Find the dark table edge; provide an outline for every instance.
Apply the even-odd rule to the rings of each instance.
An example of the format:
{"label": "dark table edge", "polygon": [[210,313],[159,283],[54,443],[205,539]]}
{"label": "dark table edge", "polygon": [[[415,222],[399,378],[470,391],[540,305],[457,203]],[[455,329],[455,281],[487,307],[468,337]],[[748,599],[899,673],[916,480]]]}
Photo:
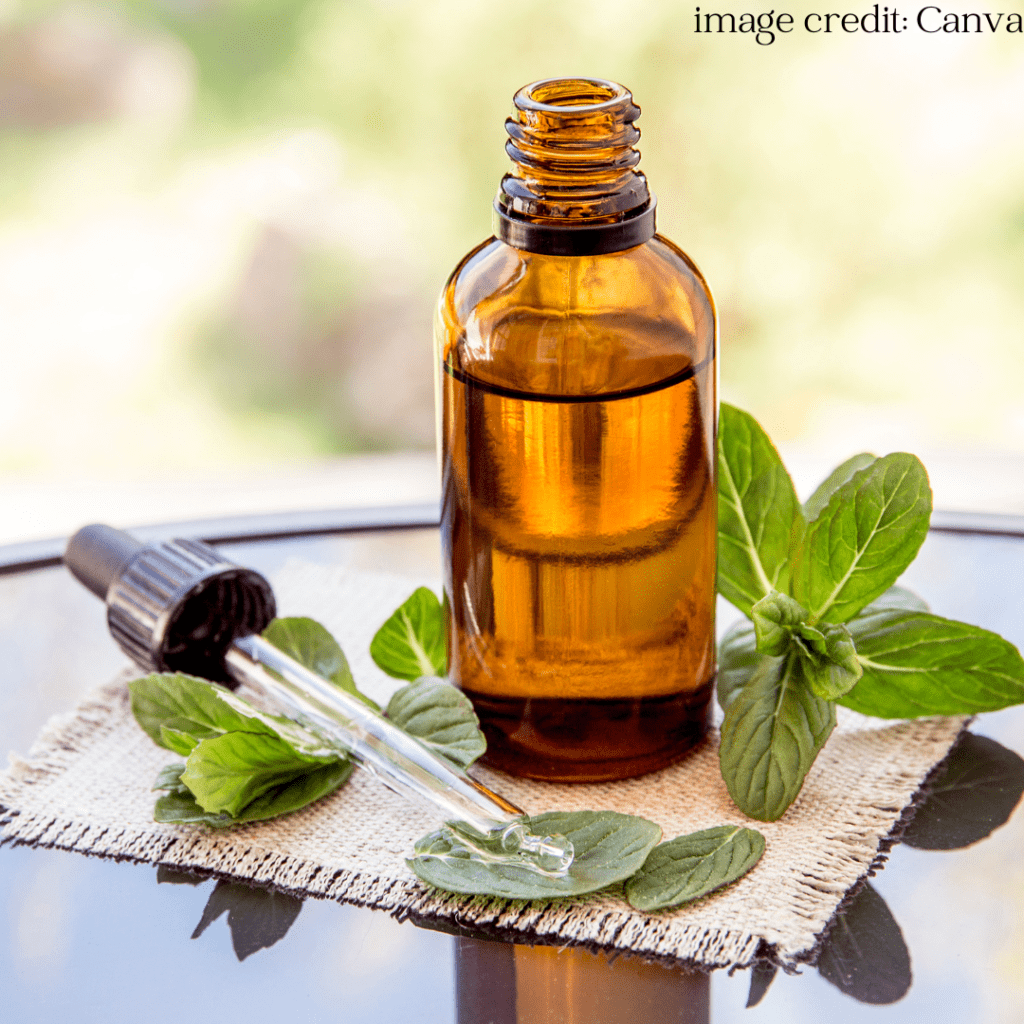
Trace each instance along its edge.
{"label": "dark table edge", "polygon": [[[198,538],[212,544],[255,542],[348,533],[436,527],[439,523],[439,507],[431,503],[358,508],[332,509],[237,516],[130,527],[129,532],[144,542],[150,543],[180,537]],[[0,576],[61,565],[68,538],[62,537],[0,546]]]}
{"label": "dark table edge", "polygon": [[[433,504],[410,504],[351,509],[334,509],[238,516],[150,525],[129,529],[140,540],[151,542],[182,536],[197,537],[211,544],[269,541],[310,536],[434,527],[439,524],[439,508]],[[931,517],[931,532],[975,535],[1024,537],[1024,516],[973,512],[956,512],[936,510]],[[64,537],[0,546],[0,576],[60,565],[67,541]]]}

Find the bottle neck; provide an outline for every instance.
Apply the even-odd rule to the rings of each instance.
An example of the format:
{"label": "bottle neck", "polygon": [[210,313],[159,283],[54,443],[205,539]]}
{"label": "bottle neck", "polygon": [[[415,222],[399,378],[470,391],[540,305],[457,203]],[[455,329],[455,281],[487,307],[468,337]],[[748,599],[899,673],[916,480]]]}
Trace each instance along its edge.
{"label": "bottle neck", "polygon": [[614,252],[641,244],[653,236],[655,203],[643,174],[635,169],[641,156],[634,146],[641,134],[634,123],[641,113],[628,90],[614,83],[595,79],[553,79],[530,84],[515,94],[513,115],[506,122],[509,139],[505,146],[514,166],[503,178],[495,204],[495,234],[514,247],[554,255],[589,255]]}

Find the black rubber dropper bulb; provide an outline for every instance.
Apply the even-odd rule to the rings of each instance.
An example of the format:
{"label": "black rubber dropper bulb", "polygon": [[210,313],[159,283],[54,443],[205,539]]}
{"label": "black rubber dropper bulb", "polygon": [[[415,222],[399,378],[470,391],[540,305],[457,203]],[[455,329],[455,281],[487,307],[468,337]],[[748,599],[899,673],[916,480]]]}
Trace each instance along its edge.
{"label": "black rubber dropper bulb", "polygon": [[236,684],[223,663],[228,647],[237,638],[262,632],[277,613],[271,586],[261,574],[224,559],[214,548],[198,540],[178,539],[146,546],[126,532],[101,524],[84,526],[70,539],[64,557],[65,565],[80,582],[106,602],[108,625],[115,640],[136,663],[151,671],[179,671],[230,685]]}

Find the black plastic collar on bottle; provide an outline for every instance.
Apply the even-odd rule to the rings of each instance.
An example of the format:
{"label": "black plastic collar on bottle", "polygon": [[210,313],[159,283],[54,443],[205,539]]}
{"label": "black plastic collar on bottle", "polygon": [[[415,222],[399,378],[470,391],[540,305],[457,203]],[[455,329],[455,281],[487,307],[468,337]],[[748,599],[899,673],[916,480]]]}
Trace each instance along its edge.
{"label": "black plastic collar on bottle", "polygon": [[607,254],[635,247],[650,240],[655,235],[655,217],[656,199],[652,196],[649,202],[620,221],[599,224],[569,223],[562,225],[529,221],[507,214],[495,199],[493,223],[495,237],[515,248],[547,255],[568,256],[583,256]]}

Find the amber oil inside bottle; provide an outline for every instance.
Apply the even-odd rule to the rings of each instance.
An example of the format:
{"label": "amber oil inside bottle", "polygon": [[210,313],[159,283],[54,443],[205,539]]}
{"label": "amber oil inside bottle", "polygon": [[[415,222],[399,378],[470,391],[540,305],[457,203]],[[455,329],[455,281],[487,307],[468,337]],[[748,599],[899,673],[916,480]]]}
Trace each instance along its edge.
{"label": "amber oil inside bottle", "polygon": [[487,762],[513,773],[554,780],[592,781],[628,777],[666,765],[682,756],[704,734],[714,670],[714,594],[716,533],[715,430],[715,313],[708,289],[693,263],[671,243],[653,233],[653,201],[636,167],[637,107],[622,86],[591,80],[559,80],[530,85],[516,95],[507,148],[514,162],[496,201],[496,234],[461,261],[441,297],[437,321],[445,558],[451,677],[472,699],[488,739]]}

